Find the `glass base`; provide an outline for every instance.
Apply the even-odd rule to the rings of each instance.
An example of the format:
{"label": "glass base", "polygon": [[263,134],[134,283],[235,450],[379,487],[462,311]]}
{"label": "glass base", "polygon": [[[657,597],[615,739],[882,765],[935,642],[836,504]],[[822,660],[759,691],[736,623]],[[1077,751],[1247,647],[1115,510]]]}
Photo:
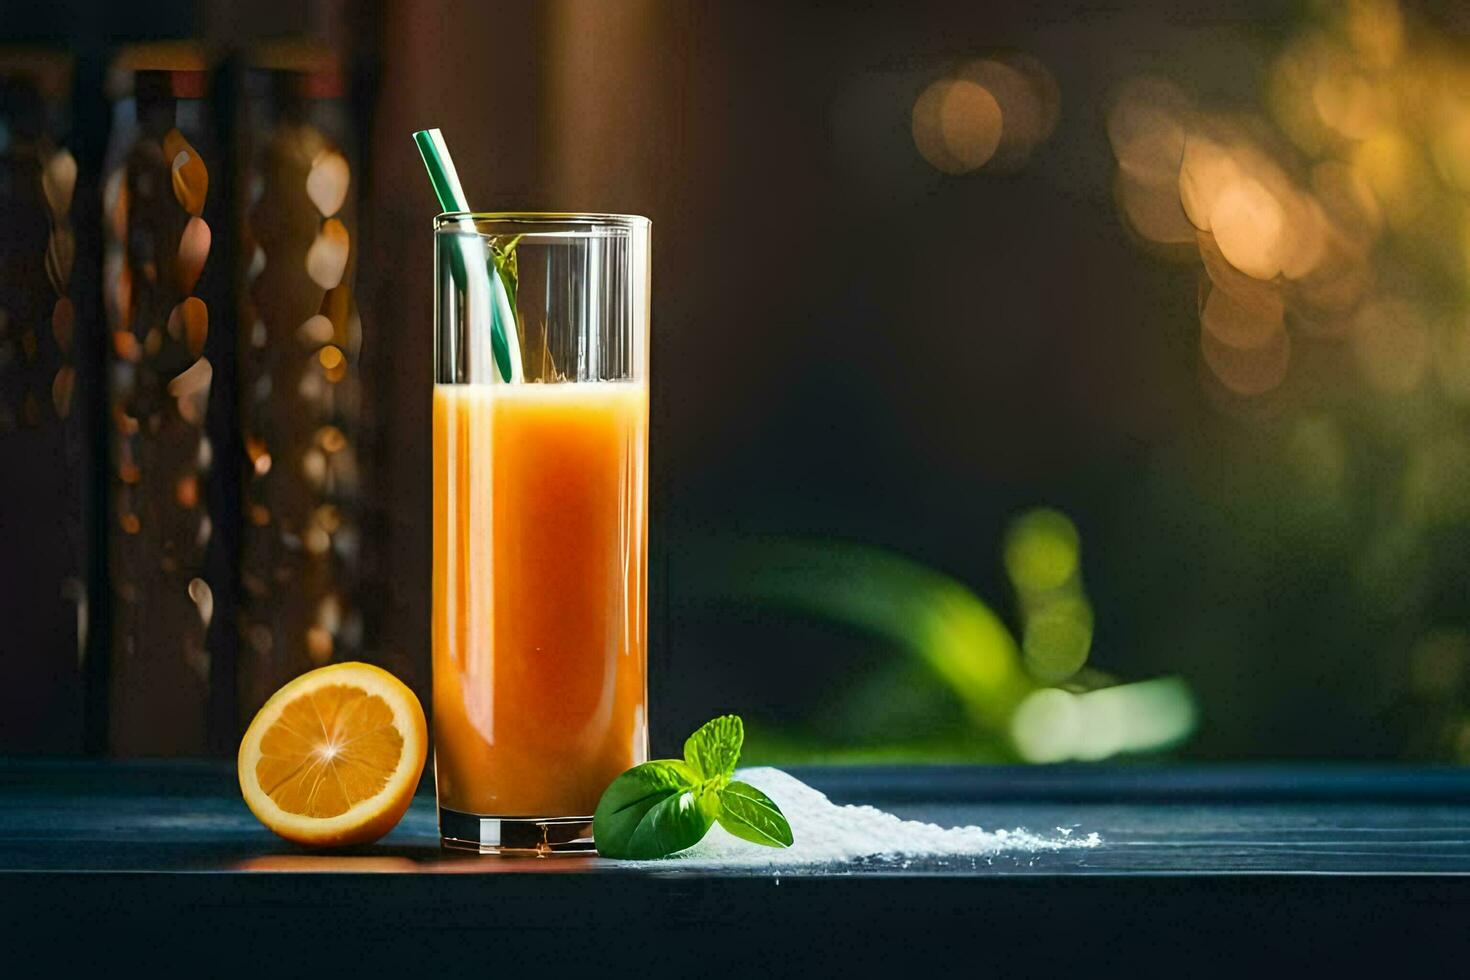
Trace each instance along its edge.
{"label": "glass base", "polygon": [[497,855],[542,857],[594,854],[595,850],[592,833],[593,817],[495,817],[472,814],[440,807],[438,812],[441,846],[450,849]]}

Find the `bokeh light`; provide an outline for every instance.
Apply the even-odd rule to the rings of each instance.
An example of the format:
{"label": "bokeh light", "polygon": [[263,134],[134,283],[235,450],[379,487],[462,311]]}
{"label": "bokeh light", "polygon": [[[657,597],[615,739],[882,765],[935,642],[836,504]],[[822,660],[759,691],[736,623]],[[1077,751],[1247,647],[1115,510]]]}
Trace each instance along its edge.
{"label": "bokeh light", "polygon": [[320,314],[315,314],[302,323],[297,331],[297,337],[303,345],[314,349],[332,341],[334,334],[334,328],[332,322],[326,317]]}
{"label": "bokeh light", "polygon": [[203,626],[208,627],[212,619],[214,608],[214,601],[212,589],[204,579],[197,577],[190,580],[187,587],[187,591],[190,598],[194,603]]}
{"label": "bokeh light", "polygon": [[197,297],[189,296],[177,305],[171,313],[167,322],[168,333],[171,338],[184,341],[191,355],[199,357],[203,352],[209,326],[208,309],[204,302]]}
{"label": "bokeh light", "polygon": [[56,225],[51,229],[46,255],[46,269],[52,285],[58,295],[66,295],[68,289],[76,255],[75,237],[70,225]]}
{"label": "bokeh light", "polygon": [[1115,192],[1119,206],[1134,231],[1147,241],[1163,245],[1195,244],[1196,230],[1184,212],[1175,180],[1171,178],[1158,183],[1145,183],[1121,168],[1115,179]]}
{"label": "bokeh light", "polygon": [[70,414],[76,377],[75,369],[69,365],[63,365],[55,374],[52,386],[53,407],[58,417],[65,418]]}
{"label": "bokeh light", "polygon": [[177,128],[165,133],[162,142],[164,157],[169,163],[174,196],[181,207],[188,213],[196,217],[201,216],[207,194],[209,180],[206,165],[198,152]]}
{"label": "bokeh light", "polygon": [[1107,687],[1076,694],[1051,687],[1034,692],[1018,707],[1011,724],[1011,737],[1021,757],[1031,763],[1053,763],[1073,760],[1092,761],[1121,754],[1160,750],[1176,744],[1191,735],[1197,723],[1197,709],[1188,688],[1178,678],[1162,678],[1155,680]]}
{"label": "bokeh light", "polygon": [[1022,758],[1032,763],[1054,763],[1072,759],[1076,747],[1083,738],[1083,719],[1076,695],[1060,689],[1048,688],[1032,693],[1018,708],[1012,720],[1011,736]]}
{"label": "bokeh light", "polygon": [[323,218],[333,218],[341,209],[347,197],[350,179],[350,168],[343,154],[334,149],[324,149],[318,153],[312,162],[306,181],[306,193]]}
{"label": "bokeh light", "polygon": [[955,79],[977,85],[994,101],[999,111],[999,133],[995,146],[985,162],[990,170],[1005,173],[1016,171],[1026,164],[1034,150],[1048,138],[1056,127],[1060,109],[1060,91],[1050,71],[1035,57],[1020,53],[1013,53],[969,60],[955,72]]}
{"label": "bokeh light", "polygon": [[1233,267],[1255,278],[1270,281],[1282,272],[1281,256],[1286,220],[1285,208],[1279,198],[1258,180],[1246,175],[1232,175],[1232,179],[1223,181],[1209,206],[1208,227],[1224,255]]}
{"label": "bokeh light", "polygon": [[320,230],[308,250],[305,259],[306,271],[311,280],[324,289],[331,289],[340,284],[347,265],[350,248],[349,233],[341,221],[333,218],[323,222]]}
{"label": "bokeh light", "polygon": [[1284,306],[1280,295],[1273,291],[1263,291],[1253,296],[1241,297],[1219,287],[1211,287],[1201,313],[1202,329],[1224,345],[1235,348],[1256,349],[1270,345],[1284,329]]}
{"label": "bokeh light", "polygon": [[332,345],[326,345],[318,353],[318,359],[328,381],[335,383],[340,381],[345,377],[347,369],[345,357],[340,349]]}
{"label": "bokeh light", "polygon": [[1120,170],[1139,184],[1151,186],[1176,183],[1181,166],[1189,123],[1194,111],[1190,100],[1176,84],[1165,79],[1146,76],[1128,80],[1113,96],[1106,123],[1108,137]]}
{"label": "bokeh light", "polygon": [[999,145],[1002,126],[1000,107],[993,96],[982,86],[972,81],[945,78],[933,83],[920,96],[913,107],[912,130],[915,145],[926,161],[945,174],[959,175],[978,169],[990,159]]}
{"label": "bokeh light", "polygon": [[1402,133],[1391,129],[1381,129],[1357,144],[1350,155],[1352,169],[1360,177],[1382,209],[1390,225],[1400,228],[1407,227],[1419,218],[1434,197],[1430,170],[1419,148]]}
{"label": "bokeh light", "polygon": [[1291,343],[1289,335],[1285,330],[1278,330],[1269,334],[1266,340],[1258,346],[1240,347],[1227,343],[1211,332],[1203,333],[1201,339],[1202,358],[1216,379],[1231,393],[1242,396],[1255,396],[1264,394],[1280,386],[1286,377],[1291,357]]}
{"label": "bokeh light", "polygon": [[[1346,380],[1388,397],[1419,391],[1433,366],[1446,392],[1459,400],[1470,395],[1470,339],[1465,338],[1464,315],[1445,316],[1446,307],[1463,306],[1470,264],[1470,59],[1389,0],[1356,0],[1322,10],[1318,22],[1287,42],[1272,62],[1263,113],[1235,107],[1227,111],[1201,106],[1170,79],[1134,78],[1114,92],[1106,128],[1117,164],[1115,192],[1123,219],[1145,242],[1185,250],[1189,244],[1179,214],[1162,186],[1176,170],[1179,207],[1198,234],[1193,243],[1211,287],[1201,291],[1200,349],[1207,376],[1235,397],[1254,398],[1280,389],[1296,364],[1313,364],[1319,373],[1353,369],[1352,379],[1317,378],[1305,391]],[[1313,344],[1346,344],[1348,357],[1304,356]]]}
{"label": "bokeh light", "polygon": [[932,82],[918,96],[911,113],[911,132],[920,155],[931,165],[945,174],[957,175],[980,171],[1007,173],[1019,170],[1054,130],[1060,112],[1060,91],[1052,73],[1036,57],[1022,53],[1008,53],[967,60],[946,76]]}
{"label": "bokeh light", "polygon": [[196,216],[189,219],[181,235],[177,256],[177,278],[176,285],[180,293],[187,294],[193,292],[207,260],[211,248],[212,236],[210,228],[202,218]]}
{"label": "bokeh light", "polygon": [[53,218],[58,221],[66,218],[70,210],[75,190],[78,169],[76,159],[69,150],[63,148],[50,156],[42,173],[42,189]]}
{"label": "bokeh light", "polygon": [[1004,547],[1004,562],[1010,578],[1019,591],[1033,593],[1045,592],[1063,587],[1077,574],[1080,554],[1079,536],[1074,524],[1064,515],[1052,509],[1036,509],[1028,512],[1013,522],[1006,536]]}
{"label": "bokeh light", "polygon": [[1415,390],[1423,380],[1428,369],[1431,352],[1429,333],[1421,311],[1409,302],[1396,298],[1374,299],[1360,308],[1352,323],[1351,346],[1361,374],[1373,388],[1386,392],[1403,393]]}
{"label": "bokeh light", "polygon": [[1093,640],[1093,618],[1090,608],[1084,600],[1074,596],[1066,596],[1044,603],[1026,615],[1022,641],[1022,652],[1028,672],[1040,682],[1057,683],[1072,677],[1086,664]]}
{"label": "bokeh light", "polygon": [[1058,510],[1037,508],[1022,513],[1012,522],[1005,537],[1003,559],[1022,613],[1022,656],[1029,676],[1042,683],[1055,684],[1072,677],[1086,664],[1093,639],[1093,613],[1082,587],[1080,572],[1080,536],[1072,521]]}
{"label": "bokeh light", "polygon": [[175,485],[175,499],[180,506],[187,509],[191,509],[197,506],[200,502],[198,477],[191,473],[180,477]]}
{"label": "bokeh light", "polygon": [[203,420],[213,373],[212,366],[207,358],[201,357],[168,383],[168,392],[175,398],[178,412],[183,419],[194,424],[200,424]]}

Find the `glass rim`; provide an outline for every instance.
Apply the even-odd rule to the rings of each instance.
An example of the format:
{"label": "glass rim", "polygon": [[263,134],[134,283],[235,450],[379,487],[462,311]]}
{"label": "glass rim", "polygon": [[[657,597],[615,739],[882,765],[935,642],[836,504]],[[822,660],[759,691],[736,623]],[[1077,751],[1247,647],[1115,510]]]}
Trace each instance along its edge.
{"label": "glass rim", "polygon": [[435,230],[446,230],[467,220],[474,223],[541,225],[552,227],[573,224],[587,224],[618,228],[651,227],[651,220],[642,215],[591,212],[552,212],[518,211],[485,212],[465,211],[452,211],[439,213],[435,218]]}

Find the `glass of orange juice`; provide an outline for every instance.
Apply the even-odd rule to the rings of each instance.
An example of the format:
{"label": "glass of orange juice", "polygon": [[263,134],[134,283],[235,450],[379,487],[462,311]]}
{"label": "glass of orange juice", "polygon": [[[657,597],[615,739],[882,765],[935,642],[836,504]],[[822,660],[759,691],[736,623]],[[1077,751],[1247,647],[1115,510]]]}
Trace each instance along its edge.
{"label": "glass of orange juice", "polygon": [[602,791],[622,771],[647,759],[647,514],[649,254],[650,223],[643,217],[602,214],[448,213],[436,218],[436,320],[433,410],[433,745],[442,844],[485,853],[558,854],[592,850],[592,815]]}

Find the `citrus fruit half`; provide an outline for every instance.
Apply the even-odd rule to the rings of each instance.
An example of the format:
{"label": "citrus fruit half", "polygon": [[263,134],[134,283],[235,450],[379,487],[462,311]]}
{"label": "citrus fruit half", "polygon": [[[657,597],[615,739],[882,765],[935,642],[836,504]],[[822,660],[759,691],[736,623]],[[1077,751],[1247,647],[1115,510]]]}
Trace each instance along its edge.
{"label": "citrus fruit half", "polygon": [[281,837],[301,844],[324,847],[366,843],[377,839],[397,825],[411,802],[425,762],[428,740],[424,713],[414,693],[390,673],[370,664],[347,662],[316,669],[291,680],[266,702],[248,727],[237,757],[238,778],[246,803],[260,821]]}

